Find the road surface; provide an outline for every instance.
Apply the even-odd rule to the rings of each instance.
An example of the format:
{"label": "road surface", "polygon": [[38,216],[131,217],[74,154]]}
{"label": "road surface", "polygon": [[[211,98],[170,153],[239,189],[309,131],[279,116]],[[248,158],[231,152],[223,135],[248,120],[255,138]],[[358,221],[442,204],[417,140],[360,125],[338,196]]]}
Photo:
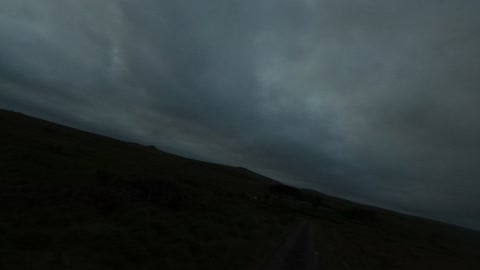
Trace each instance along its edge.
{"label": "road surface", "polygon": [[313,222],[307,221],[303,221],[286,240],[280,247],[271,260],[267,269],[270,270],[319,270],[319,264],[318,253],[315,246],[315,234]]}

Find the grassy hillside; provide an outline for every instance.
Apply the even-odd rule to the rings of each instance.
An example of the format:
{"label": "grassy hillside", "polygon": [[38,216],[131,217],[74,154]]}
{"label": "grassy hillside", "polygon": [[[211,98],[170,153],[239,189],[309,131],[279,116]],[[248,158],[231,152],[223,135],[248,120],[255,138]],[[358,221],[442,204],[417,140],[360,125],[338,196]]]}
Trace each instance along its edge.
{"label": "grassy hillside", "polygon": [[480,239],[478,233],[442,224],[354,204],[314,192],[289,187],[244,169],[191,160],[166,153],[150,147],[120,141],[51,123],[12,112],[0,110],[0,232],[0,269],[256,269],[260,269],[278,245],[300,219],[313,219],[318,226],[318,244],[322,259],[322,269],[480,269]]}

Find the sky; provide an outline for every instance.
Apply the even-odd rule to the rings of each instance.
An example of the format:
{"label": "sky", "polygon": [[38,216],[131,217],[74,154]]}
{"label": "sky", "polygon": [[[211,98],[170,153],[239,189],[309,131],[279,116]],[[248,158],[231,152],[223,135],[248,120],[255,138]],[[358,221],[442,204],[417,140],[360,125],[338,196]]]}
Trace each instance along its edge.
{"label": "sky", "polygon": [[480,2],[468,0],[230,0],[181,0],[175,1],[153,0],[25,0],[0,0],[0,107],[116,138],[155,146],[159,149],[197,159],[248,168],[291,185],[313,189],[331,195],[480,230],[480,109],[480,15]]}

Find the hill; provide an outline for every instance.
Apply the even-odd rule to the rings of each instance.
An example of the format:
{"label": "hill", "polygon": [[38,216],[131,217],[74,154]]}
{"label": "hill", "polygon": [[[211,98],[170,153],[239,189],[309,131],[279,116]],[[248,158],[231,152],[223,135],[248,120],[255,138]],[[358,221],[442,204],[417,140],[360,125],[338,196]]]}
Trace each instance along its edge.
{"label": "hill", "polygon": [[480,236],[478,232],[349,202],[313,191],[287,186],[243,168],[220,165],[185,158],[160,151],[154,147],[125,142],[52,123],[10,111],[0,110],[1,140],[0,159],[0,241],[0,269],[262,269],[265,262],[288,233],[302,220],[309,219],[316,224],[322,269],[478,269],[480,265]]}

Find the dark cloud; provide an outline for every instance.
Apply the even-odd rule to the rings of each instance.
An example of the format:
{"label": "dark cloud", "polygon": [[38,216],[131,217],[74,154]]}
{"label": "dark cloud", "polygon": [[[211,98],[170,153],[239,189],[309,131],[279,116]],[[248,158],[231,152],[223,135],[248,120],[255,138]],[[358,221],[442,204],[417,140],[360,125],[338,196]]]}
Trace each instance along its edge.
{"label": "dark cloud", "polygon": [[294,185],[313,188],[326,193],[474,228],[480,228],[479,191],[480,163],[478,114],[480,39],[476,33],[480,25],[476,12],[480,6],[472,1],[341,1],[325,0],[195,1],[59,0],[44,0],[41,5],[32,0],[0,0],[0,106],[123,139],[156,145],[160,148],[180,154],[211,161],[247,167]]}

